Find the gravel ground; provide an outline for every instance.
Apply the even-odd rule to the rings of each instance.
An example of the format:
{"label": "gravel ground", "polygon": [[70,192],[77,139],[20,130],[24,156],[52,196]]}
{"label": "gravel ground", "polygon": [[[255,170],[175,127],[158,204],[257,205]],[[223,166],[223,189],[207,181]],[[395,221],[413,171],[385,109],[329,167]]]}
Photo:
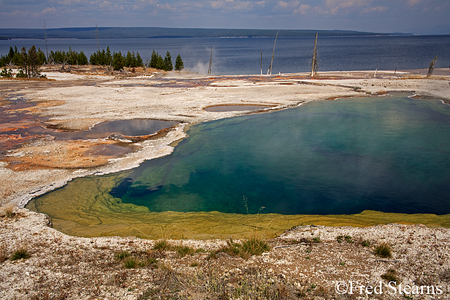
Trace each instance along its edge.
{"label": "gravel ground", "polygon": [[[60,129],[81,130],[107,120],[143,118],[178,121],[180,125],[158,138],[133,143],[137,150],[124,156],[101,160],[94,166],[86,166],[76,159],[70,164],[66,161],[74,154],[55,140],[37,139],[21,148],[9,150],[0,162],[0,299],[306,299],[450,299],[449,228],[428,228],[422,225],[403,225],[395,224],[363,228],[306,226],[294,228],[275,239],[267,241],[269,247],[258,255],[240,255],[225,248],[238,249],[243,241],[209,240],[184,240],[168,241],[165,247],[154,249],[161,241],[143,240],[132,237],[82,238],[68,236],[51,228],[47,217],[21,208],[33,197],[58,187],[76,177],[114,172],[135,167],[143,161],[171,153],[173,143],[185,137],[184,129],[187,125],[240,115],[247,112],[216,113],[204,111],[204,107],[215,105],[270,105],[272,110],[297,106],[308,101],[399,91],[405,91],[450,101],[449,71],[440,70],[438,78],[424,79],[415,72],[377,72],[376,76],[371,72],[322,73],[320,78],[311,80],[304,74],[274,76],[269,78],[256,76],[202,77],[191,74],[156,74],[129,78],[98,74],[73,74],[50,72],[47,76],[55,81],[20,81],[0,80],[0,101],[22,98],[38,104],[28,113],[36,114],[44,124]],[[56,151],[54,157],[65,162],[64,166],[54,167],[49,163],[45,166],[33,164],[33,154],[40,157],[49,151]],[[16,164],[23,164],[15,170],[6,158],[14,158]],[[381,246],[393,256],[380,258]],[[99,140],[98,144],[105,144],[106,140]]]}

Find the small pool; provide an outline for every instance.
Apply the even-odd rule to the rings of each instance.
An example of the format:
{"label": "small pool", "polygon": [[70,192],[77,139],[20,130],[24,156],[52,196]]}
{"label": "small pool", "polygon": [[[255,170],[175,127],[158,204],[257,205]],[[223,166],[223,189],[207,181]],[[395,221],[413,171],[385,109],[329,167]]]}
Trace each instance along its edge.
{"label": "small pool", "polygon": [[165,129],[169,128],[178,124],[179,122],[147,119],[132,119],[128,120],[122,120],[108,121],[100,123],[88,130],[68,132],[55,132],[51,134],[58,140],[94,139],[103,138],[116,134],[127,136],[145,136],[153,134]]}

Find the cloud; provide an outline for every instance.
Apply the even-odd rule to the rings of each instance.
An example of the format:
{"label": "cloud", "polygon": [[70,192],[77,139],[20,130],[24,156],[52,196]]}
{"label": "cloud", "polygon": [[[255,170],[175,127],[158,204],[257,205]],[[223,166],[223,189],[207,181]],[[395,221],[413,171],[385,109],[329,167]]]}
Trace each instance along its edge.
{"label": "cloud", "polygon": [[265,5],[265,1],[250,1],[230,0],[220,0],[216,1],[211,1],[210,3],[210,7],[214,9],[222,9],[225,11],[231,11],[248,12],[254,10],[255,8],[262,7]]}
{"label": "cloud", "polygon": [[423,1],[421,0],[408,0],[408,3],[413,6],[418,4]]}
{"label": "cloud", "polygon": [[288,2],[282,1],[278,1],[277,4],[278,7],[283,9],[288,8],[289,5]]}
{"label": "cloud", "polygon": [[300,14],[304,15],[305,14],[309,11],[310,11],[311,6],[309,5],[304,4],[300,4],[293,12],[296,14]]}
{"label": "cloud", "polygon": [[361,10],[361,13],[365,14],[370,13],[377,12],[375,13],[384,12],[388,10],[388,7],[384,6],[374,6],[376,7],[372,7],[364,8],[365,9]]}
{"label": "cloud", "polygon": [[[44,18],[48,21],[47,25],[51,27],[74,27],[91,26],[96,23],[100,26],[144,26],[177,27],[270,28],[295,28],[344,29],[368,31],[399,32],[424,32],[436,25],[448,24],[450,9],[450,0],[296,0],[0,0],[0,27],[11,27],[18,19],[22,19],[20,26],[29,28],[40,27]],[[423,22],[417,23],[418,17]]]}
{"label": "cloud", "polygon": [[302,3],[302,1],[296,0],[291,1],[287,2],[288,1],[279,0],[275,5],[273,10],[276,11],[283,11],[290,12],[293,14],[306,14],[309,10],[313,8],[313,7],[307,4]]}
{"label": "cloud", "polygon": [[337,0],[325,0],[325,6],[324,4],[325,12],[324,10],[325,13],[335,15],[341,13],[348,13],[351,11],[356,10],[368,5],[370,1],[371,0],[347,0],[343,1]]}
{"label": "cloud", "polygon": [[58,11],[54,8],[56,7],[50,7],[43,9],[41,12],[41,14],[55,13]]}
{"label": "cloud", "polygon": [[69,6],[74,5],[78,5],[83,4],[90,5],[92,4],[91,1],[81,0],[51,0],[50,2],[60,5],[67,5]]}

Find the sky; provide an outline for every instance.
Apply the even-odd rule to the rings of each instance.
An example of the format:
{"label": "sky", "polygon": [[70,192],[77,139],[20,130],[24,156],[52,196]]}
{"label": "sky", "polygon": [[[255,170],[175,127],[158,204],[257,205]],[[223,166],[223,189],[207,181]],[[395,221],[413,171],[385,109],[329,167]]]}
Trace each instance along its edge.
{"label": "sky", "polygon": [[96,0],[49,0],[45,1],[31,0],[0,0],[0,28],[43,28],[45,23],[47,28],[81,27],[150,27],[195,28],[230,28],[253,29],[306,29],[329,30],[350,30],[385,33],[398,32],[420,34],[450,34],[450,0],[188,0]]}

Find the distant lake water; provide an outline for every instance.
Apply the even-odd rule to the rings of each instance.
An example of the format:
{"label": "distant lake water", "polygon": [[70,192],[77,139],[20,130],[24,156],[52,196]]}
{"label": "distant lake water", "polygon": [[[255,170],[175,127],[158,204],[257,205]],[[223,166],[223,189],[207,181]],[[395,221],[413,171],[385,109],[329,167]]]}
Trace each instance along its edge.
{"label": "distant lake water", "polygon": [[[64,205],[56,207],[54,203],[64,203],[65,199],[76,199],[77,207],[92,207],[98,200],[110,204],[112,208],[120,202],[148,208],[151,212],[172,211],[217,211],[226,213],[333,214],[354,214],[368,209],[384,212],[450,214],[450,107],[438,100],[412,99],[401,93],[383,97],[358,98],[311,102],[300,107],[272,113],[250,115],[195,125],[188,132],[189,137],[182,141],[170,156],[147,161],[134,170],[114,174],[76,179],[65,187],[35,199],[37,209],[56,218],[65,218],[56,212],[63,209]],[[114,187],[105,190],[106,182],[111,182],[113,175]]]}
{"label": "distant lake water", "polygon": [[[319,70],[326,71],[377,70],[426,69],[432,60],[436,55],[438,58],[436,67],[445,68],[450,67],[450,36],[387,36],[323,37],[319,36],[318,44],[319,62]],[[255,74],[261,74],[261,52],[263,57],[262,61],[263,73],[267,72],[270,63],[274,41],[274,37],[270,38],[226,37],[222,38],[159,38],[137,39],[99,39],[100,48],[105,49],[110,46],[111,51],[125,53],[129,51],[139,52],[144,61],[149,60],[153,49],[164,57],[166,51],[170,51],[173,61],[179,53],[184,61],[185,69],[203,74],[207,73],[211,50],[213,50],[212,73],[216,75]],[[314,43],[314,36],[309,37],[279,37],[276,46],[273,67],[273,74],[302,72],[309,71]],[[48,50],[62,50],[67,51],[70,47],[76,51],[84,51],[89,58],[90,54],[97,51],[97,43],[95,39],[49,39],[48,44]],[[5,55],[11,46],[24,47],[28,48],[35,45],[45,51],[45,40],[0,40],[0,54]]]}

